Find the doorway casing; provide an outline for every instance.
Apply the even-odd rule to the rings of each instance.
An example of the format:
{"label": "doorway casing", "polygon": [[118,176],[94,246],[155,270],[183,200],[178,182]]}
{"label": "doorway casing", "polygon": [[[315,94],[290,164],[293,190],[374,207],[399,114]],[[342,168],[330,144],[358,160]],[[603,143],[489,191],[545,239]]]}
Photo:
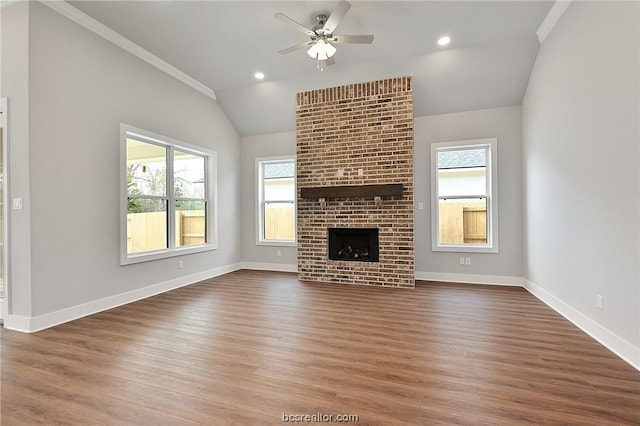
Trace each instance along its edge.
{"label": "doorway casing", "polygon": [[8,120],[8,103],[6,98],[0,98],[0,156],[1,160],[0,181],[0,190],[1,196],[0,201],[1,205],[0,220],[1,233],[0,240],[0,320],[4,324],[7,317],[10,312],[9,302],[10,298],[8,266],[9,252],[9,232],[8,221],[9,217],[7,184],[8,144],[8,130],[7,126]]}

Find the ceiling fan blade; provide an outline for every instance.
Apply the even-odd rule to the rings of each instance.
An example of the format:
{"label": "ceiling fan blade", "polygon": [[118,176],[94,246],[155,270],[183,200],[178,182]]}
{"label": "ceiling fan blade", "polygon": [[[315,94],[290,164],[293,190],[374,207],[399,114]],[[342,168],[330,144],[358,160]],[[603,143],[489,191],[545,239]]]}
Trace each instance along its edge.
{"label": "ceiling fan blade", "polygon": [[339,36],[334,36],[330,41],[334,43],[348,43],[367,44],[371,44],[374,39],[374,35],[341,35]]}
{"label": "ceiling fan blade", "polygon": [[314,43],[312,41],[308,41],[283,49],[278,51],[279,54],[286,54],[305,48],[309,46]]}
{"label": "ceiling fan blade", "polygon": [[341,20],[351,7],[350,3],[344,0],[340,0],[331,14],[327,20],[323,27],[323,31],[327,34],[332,34],[338,25]]}
{"label": "ceiling fan blade", "polygon": [[315,36],[315,32],[313,30],[306,27],[291,18],[287,16],[282,13],[275,13],[274,17],[295,29],[309,36]]}

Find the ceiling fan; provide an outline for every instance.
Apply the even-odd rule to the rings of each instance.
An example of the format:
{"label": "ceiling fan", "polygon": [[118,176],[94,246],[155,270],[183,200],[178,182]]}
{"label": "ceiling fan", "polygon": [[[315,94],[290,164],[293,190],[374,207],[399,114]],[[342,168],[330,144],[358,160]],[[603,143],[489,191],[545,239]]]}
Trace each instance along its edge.
{"label": "ceiling fan", "polygon": [[322,71],[325,65],[333,65],[336,61],[332,58],[336,52],[336,48],[332,44],[340,43],[372,44],[374,37],[373,35],[334,35],[334,31],[344,16],[351,7],[350,3],[344,0],[340,0],[328,18],[325,14],[318,14],[316,18],[317,24],[310,29],[282,13],[277,13],[273,16],[308,36],[310,40],[279,51],[280,54],[286,54],[300,49],[307,48],[307,52],[310,57],[317,60],[317,68]]}

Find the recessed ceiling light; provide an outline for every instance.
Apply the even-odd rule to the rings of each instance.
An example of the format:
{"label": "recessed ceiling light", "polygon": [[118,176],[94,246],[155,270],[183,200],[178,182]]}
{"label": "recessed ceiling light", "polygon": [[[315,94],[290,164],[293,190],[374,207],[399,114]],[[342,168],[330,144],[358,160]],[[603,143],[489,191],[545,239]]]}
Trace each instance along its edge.
{"label": "recessed ceiling light", "polygon": [[256,72],[254,75],[255,78],[259,80],[264,79],[265,75],[261,72]]}
{"label": "recessed ceiling light", "polygon": [[451,40],[450,37],[446,36],[444,36],[438,39],[438,43],[440,46],[444,46],[449,44]]}

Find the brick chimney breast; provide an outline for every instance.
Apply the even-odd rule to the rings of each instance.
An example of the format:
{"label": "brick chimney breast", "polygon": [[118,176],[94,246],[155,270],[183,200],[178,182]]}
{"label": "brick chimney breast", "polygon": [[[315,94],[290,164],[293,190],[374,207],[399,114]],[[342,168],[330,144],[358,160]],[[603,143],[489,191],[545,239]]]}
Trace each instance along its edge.
{"label": "brick chimney breast", "polygon": [[[298,93],[296,112],[297,144],[297,211],[298,271],[300,280],[352,284],[414,288],[414,261],[413,152],[413,98],[411,77],[402,77]],[[378,228],[379,260],[375,262],[363,262],[328,259],[328,228]],[[321,199],[301,198],[299,189],[304,188],[402,184],[402,196],[325,198]]]}

